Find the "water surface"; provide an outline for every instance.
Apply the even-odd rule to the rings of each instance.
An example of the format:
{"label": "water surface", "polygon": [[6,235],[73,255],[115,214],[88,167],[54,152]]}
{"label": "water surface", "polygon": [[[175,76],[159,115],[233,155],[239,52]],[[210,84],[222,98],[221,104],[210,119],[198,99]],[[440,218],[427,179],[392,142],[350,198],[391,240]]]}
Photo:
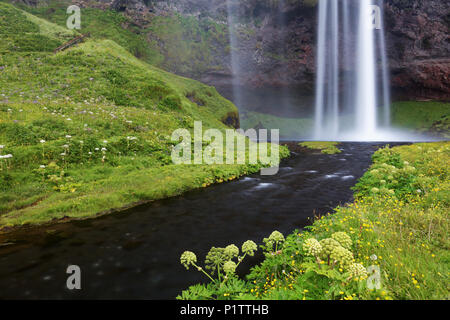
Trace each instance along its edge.
{"label": "water surface", "polygon": [[[336,206],[352,200],[351,188],[369,166],[373,152],[384,144],[376,143],[343,143],[340,147],[343,153],[335,155],[324,155],[317,152],[294,152],[291,158],[284,161],[277,176],[252,175],[239,180],[189,192],[182,196],[150,203],[124,212],[85,221],[78,221],[41,228],[26,229],[0,237],[0,243],[15,243],[0,247],[0,298],[28,299],[73,298],[114,299],[118,298],[157,299],[173,299],[184,288],[203,280],[203,276],[194,270],[187,271],[178,263],[182,251],[189,250],[196,252],[201,264],[210,246],[223,246],[233,243],[240,247],[245,240],[251,239],[258,243],[276,229],[286,234],[310,224],[313,216],[329,212]],[[69,291],[66,287],[66,267],[71,264],[80,265],[82,272],[82,291]],[[256,256],[250,264],[258,261]],[[246,270],[249,264],[240,267]]]}

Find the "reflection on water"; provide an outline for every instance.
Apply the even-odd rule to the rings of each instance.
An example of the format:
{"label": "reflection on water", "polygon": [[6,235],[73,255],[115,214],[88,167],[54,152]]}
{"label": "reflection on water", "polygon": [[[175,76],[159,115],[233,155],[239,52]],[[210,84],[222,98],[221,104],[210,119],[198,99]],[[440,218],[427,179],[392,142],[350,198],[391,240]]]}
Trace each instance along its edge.
{"label": "reflection on water", "polygon": [[[16,244],[0,247],[0,298],[133,298],[152,299],[175,298],[183,288],[203,280],[201,273],[185,270],[179,263],[180,254],[185,250],[195,251],[202,262],[210,246],[223,246],[233,243],[239,246],[248,239],[261,243],[261,239],[276,229],[286,234],[309,224],[313,215],[327,212],[337,205],[352,199],[350,188],[369,166],[371,155],[381,144],[359,143],[346,143],[342,145],[344,152],[337,155],[324,155],[317,152],[297,153],[283,163],[282,168],[276,176],[253,176],[187,193],[179,197],[158,201],[123,212],[95,219],[51,226],[46,228],[24,230],[0,237],[0,242],[12,242]],[[65,288],[67,276],[66,269],[70,264],[80,265],[82,272],[82,290],[72,292]],[[258,255],[240,268],[242,273],[251,265],[259,261]],[[343,158],[347,161],[338,161]]]}

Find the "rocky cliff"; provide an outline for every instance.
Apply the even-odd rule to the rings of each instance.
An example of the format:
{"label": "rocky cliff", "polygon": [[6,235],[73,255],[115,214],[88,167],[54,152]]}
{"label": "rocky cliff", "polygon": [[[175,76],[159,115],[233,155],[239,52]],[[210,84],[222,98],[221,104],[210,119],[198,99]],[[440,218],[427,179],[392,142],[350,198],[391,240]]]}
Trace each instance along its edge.
{"label": "rocky cliff", "polygon": [[[271,86],[291,86],[311,95],[314,89],[317,16],[316,11],[316,0],[238,0],[236,35],[239,41],[236,48],[230,48],[227,22],[227,3],[223,0],[80,0],[72,2],[85,6],[108,8],[122,12],[147,32],[148,41],[160,55],[156,63],[170,71],[202,80],[207,83],[219,85],[231,82],[230,52],[234,51],[239,57],[240,74],[243,85],[254,87]],[[450,100],[450,44],[449,40],[450,2],[443,0],[385,0],[384,5],[387,47],[394,99],[419,99]],[[16,0],[33,4],[46,1],[36,0]]]}

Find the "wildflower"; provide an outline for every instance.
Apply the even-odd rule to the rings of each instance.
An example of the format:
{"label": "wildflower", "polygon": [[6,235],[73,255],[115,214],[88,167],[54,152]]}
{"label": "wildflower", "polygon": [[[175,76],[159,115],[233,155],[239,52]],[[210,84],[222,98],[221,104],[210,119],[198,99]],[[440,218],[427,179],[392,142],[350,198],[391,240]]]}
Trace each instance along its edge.
{"label": "wildflower", "polygon": [[341,245],[335,240],[331,238],[327,238],[320,241],[320,245],[322,246],[322,250],[321,254],[325,256],[329,256],[335,247],[340,247]]}
{"label": "wildflower", "polygon": [[72,137],[73,136],[69,135],[64,136],[69,139],[72,138]]}
{"label": "wildflower", "polygon": [[250,240],[248,240],[244,242],[242,246],[242,251],[244,254],[248,254],[249,256],[253,256],[255,251],[257,251],[257,247],[256,243]]}
{"label": "wildflower", "polygon": [[303,245],[303,249],[305,250],[308,255],[317,257],[321,252],[322,250],[322,246],[317,240],[313,238],[310,238],[306,240]]}
{"label": "wildflower", "polygon": [[47,167],[44,165],[40,165],[41,170],[42,169],[45,169]]}
{"label": "wildflower", "polygon": [[337,232],[332,235],[332,239],[336,240],[337,241],[341,244],[341,246],[347,249],[351,249],[352,243],[351,237],[346,234],[348,233],[342,232]]}
{"label": "wildflower", "polygon": [[107,149],[103,147],[101,150],[102,152],[106,152],[107,150]]}
{"label": "wildflower", "polygon": [[224,271],[227,275],[234,274],[237,267],[236,263],[232,261],[229,261],[224,264],[223,269]]}
{"label": "wildflower", "polygon": [[269,239],[270,241],[278,243],[279,242],[284,242],[285,240],[284,236],[278,231],[274,231],[269,237]]}
{"label": "wildflower", "polygon": [[362,264],[358,263],[354,263],[349,266],[349,272],[351,277],[356,279],[363,280],[367,278],[367,271],[365,267]]}
{"label": "wildflower", "polygon": [[180,260],[181,264],[186,267],[187,271],[188,270],[190,265],[194,265],[197,261],[197,257],[196,257],[195,253],[194,253],[190,251],[186,251],[181,255]]}
{"label": "wildflower", "polygon": [[0,145],[0,149],[3,149],[4,147],[4,145]]}
{"label": "wildflower", "polygon": [[224,251],[224,254],[230,259],[239,255],[239,249],[233,244],[231,244],[226,247]]}
{"label": "wildflower", "polygon": [[40,143],[42,143],[42,144],[46,142],[46,141],[42,139],[41,138]]}
{"label": "wildflower", "polygon": [[353,261],[354,260],[352,252],[346,249],[341,246],[338,246],[333,249],[330,255],[330,257],[334,263],[338,263],[341,267],[345,268],[350,265]]}

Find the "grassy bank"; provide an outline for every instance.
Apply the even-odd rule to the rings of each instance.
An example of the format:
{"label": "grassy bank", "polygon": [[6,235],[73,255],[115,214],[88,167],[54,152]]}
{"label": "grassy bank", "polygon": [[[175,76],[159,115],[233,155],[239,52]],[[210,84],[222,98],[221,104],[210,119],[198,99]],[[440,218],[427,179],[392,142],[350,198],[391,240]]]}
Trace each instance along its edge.
{"label": "grassy bank", "polygon": [[[200,271],[211,271],[211,264],[217,271],[209,284],[192,286],[180,295],[181,299],[414,299],[449,299],[449,243],[448,239],[450,192],[449,174],[450,142],[441,142],[379,149],[373,156],[373,164],[356,186],[354,203],[339,207],[331,214],[317,218],[313,225],[302,232],[295,232],[285,237],[277,232],[271,234],[260,248],[266,254],[263,263],[253,268],[245,280],[237,278],[235,270],[241,260],[256,251],[256,245],[250,241],[244,244],[240,251],[234,244],[222,249],[216,248],[212,249],[205,262],[207,268]],[[189,267],[203,266],[192,253],[185,253],[181,262]],[[380,280],[380,287],[370,287],[369,283],[376,283],[377,274]]]}
{"label": "grassy bank", "polygon": [[[215,128],[223,132],[239,121],[236,107],[217,93],[216,89],[192,80],[171,74],[141,61],[114,41],[93,39],[58,54],[51,52],[58,46],[77,35],[72,32],[9,5],[0,2],[0,34],[3,40],[0,49],[0,229],[17,225],[43,223],[62,218],[84,218],[137,202],[153,200],[177,195],[185,191],[235,179],[242,175],[258,171],[263,165],[172,165],[171,150],[177,142],[170,140],[173,130],[183,128],[193,131],[194,121],[202,121],[203,129]],[[287,156],[288,150],[281,148],[282,155]]]}
{"label": "grassy bank", "polygon": [[305,148],[312,150],[318,150],[325,154],[335,154],[343,152],[337,147],[340,143],[339,142],[335,142],[315,141],[306,141],[308,142],[303,142],[299,143],[299,145]]}

